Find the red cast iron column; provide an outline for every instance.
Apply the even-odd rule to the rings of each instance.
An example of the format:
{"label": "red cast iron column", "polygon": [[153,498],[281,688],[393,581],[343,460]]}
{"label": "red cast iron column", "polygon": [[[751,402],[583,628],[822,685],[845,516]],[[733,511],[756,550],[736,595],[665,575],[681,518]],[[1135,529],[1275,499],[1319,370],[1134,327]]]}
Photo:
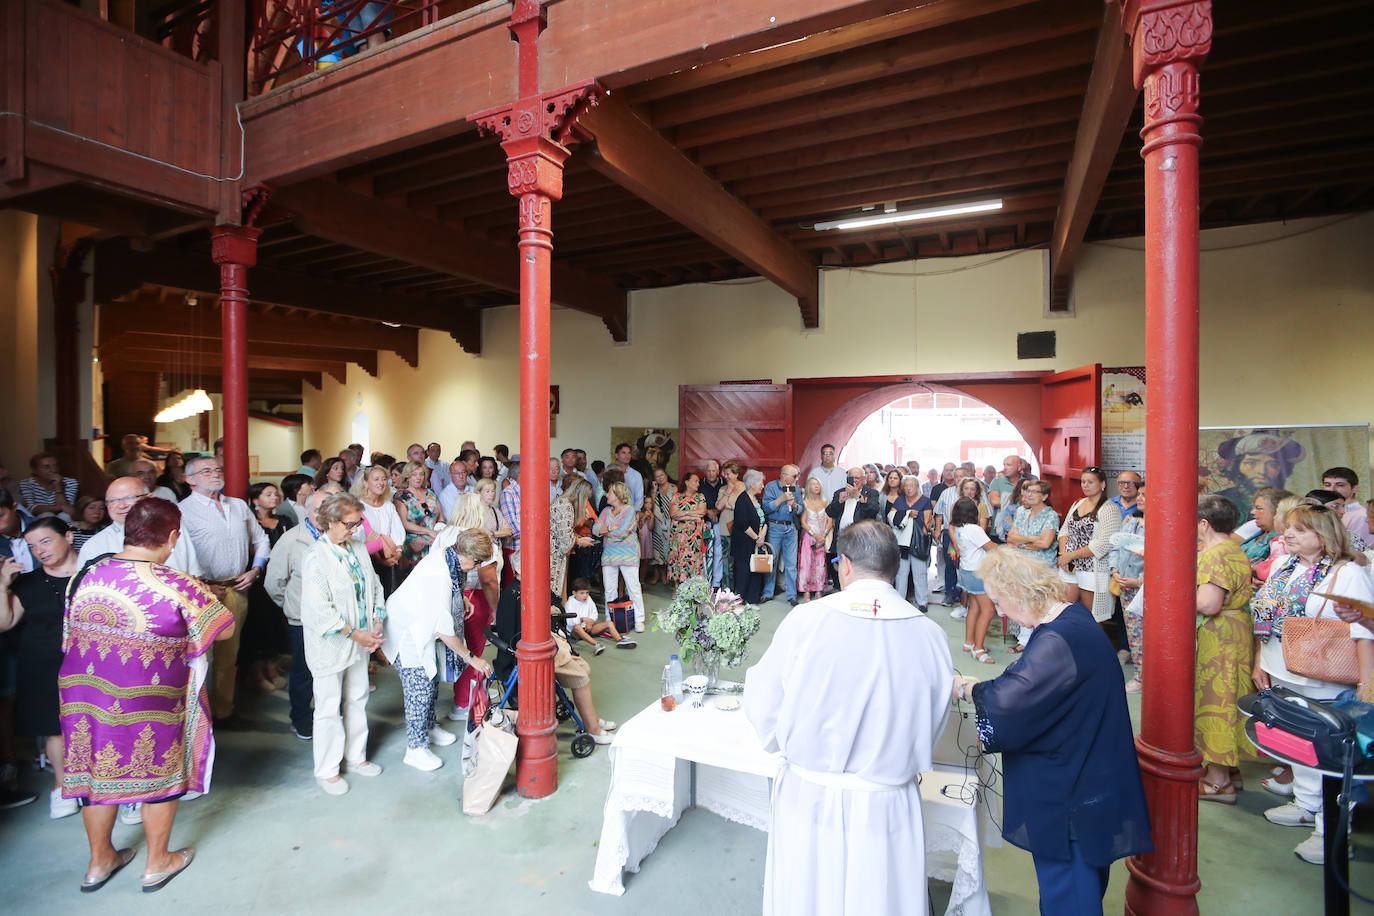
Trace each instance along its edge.
{"label": "red cast iron column", "polygon": [[521,396],[520,451],[524,472],[521,490],[521,639],[515,651],[519,669],[520,713],[518,720],[517,793],[536,799],[552,794],[557,788],[557,753],[553,693],[555,647],[550,634],[550,573],[549,496],[544,473],[549,457],[549,345],[550,326],[551,204],[561,198],[568,141],[578,115],[597,100],[602,90],[591,80],[541,95],[538,89],[538,36],[546,26],[545,12],[538,0],[516,0],[509,27],[519,44],[518,75],[519,101],[470,116],[482,132],[500,135],[508,160],[508,189],[519,201],[519,244],[521,317],[520,360]]}
{"label": "red cast iron column", "polygon": [[1146,239],[1146,365],[1150,386],[1146,464],[1150,480],[1152,533],[1146,547],[1145,586],[1151,614],[1146,623],[1142,727],[1136,743],[1151,815],[1155,851],[1128,860],[1127,914],[1186,916],[1197,914],[1198,783],[1202,759],[1194,747],[1195,617],[1199,328],[1199,149],[1201,145],[1198,67],[1209,51],[1212,32],[1211,3],[1174,0],[1125,0],[1122,23],[1132,42],[1135,85],[1143,89]]}
{"label": "red cast iron column", "polygon": [[241,499],[246,498],[248,483],[247,407],[248,391],[246,356],[247,324],[247,272],[256,262],[256,249],[261,230],[247,226],[216,226],[212,232],[212,259],[220,266],[221,288],[223,375],[223,425],[224,429],[225,493]]}

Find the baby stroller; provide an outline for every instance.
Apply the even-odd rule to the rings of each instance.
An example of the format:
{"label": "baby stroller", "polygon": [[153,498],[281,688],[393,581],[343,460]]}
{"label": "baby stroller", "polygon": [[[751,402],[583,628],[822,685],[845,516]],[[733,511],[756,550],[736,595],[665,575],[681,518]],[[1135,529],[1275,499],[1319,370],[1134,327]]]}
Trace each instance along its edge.
{"label": "baby stroller", "polygon": [[[570,746],[575,758],[584,758],[592,755],[596,745],[592,736],[586,732],[583,721],[576,711],[575,706],[563,687],[556,679],[554,683],[556,720],[560,723],[572,719],[576,733]],[[509,656],[510,670],[504,681],[493,678],[487,683],[492,709],[503,709],[513,694],[518,678],[518,666],[514,661],[514,651],[511,645],[498,635],[492,626],[486,628],[487,641],[498,648],[498,661],[503,656]]]}

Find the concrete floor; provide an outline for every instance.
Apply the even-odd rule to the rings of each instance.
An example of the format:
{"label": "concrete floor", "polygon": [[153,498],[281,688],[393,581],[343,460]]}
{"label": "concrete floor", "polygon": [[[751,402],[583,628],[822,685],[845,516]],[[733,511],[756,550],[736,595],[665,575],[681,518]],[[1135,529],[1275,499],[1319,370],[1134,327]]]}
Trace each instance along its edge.
{"label": "concrete floor", "polygon": [[[236,913],[254,911],[301,913],[399,912],[406,909],[569,914],[754,914],[760,911],[765,834],[695,809],[687,812],[617,899],[588,890],[610,770],[604,748],[583,760],[573,759],[563,736],[559,791],[545,800],[529,801],[508,792],[484,819],[461,814],[457,746],[437,750],[446,766],[428,774],[401,765],[404,744],[400,692],[395,677],[384,671],[369,705],[372,757],[387,770],[378,778],[349,777],[354,789],[342,798],[325,797],[311,778],[310,746],[289,733],[284,693],[247,699],[242,711],[259,726],[258,730],[220,735],[213,793],[181,806],[173,834],[173,845],[195,845],[198,858],[188,871],[156,896],[140,895],[142,856],[96,895],[77,893],[88,855],[79,816],[50,822],[44,797],[32,805],[0,814],[0,911],[18,913]],[[1201,914],[1312,914],[1321,912],[1321,871],[1290,853],[1306,832],[1270,825],[1260,814],[1279,800],[1258,788],[1266,766],[1257,762],[1243,766],[1248,787],[1237,806],[1203,805],[1200,817]],[[646,632],[634,652],[609,649],[591,663],[599,716],[623,722],[652,699],[671,645],[667,634]],[[1029,855],[1010,846],[985,851],[985,870],[994,912],[1001,916],[1038,913],[1035,881]],[[960,673],[987,678],[1012,659],[995,636],[988,641],[998,665],[982,665],[958,654],[963,622],[949,618],[949,609],[932,605],[932,615],[949,634]],[[1357,831],[1351,883],[1374,892],[1374,839],[1366,827]],[[1105,912],[1121,913],[1127,871],[1118,863],[1107,895]],[[788,606],[779,600],[767,605],[756,651],[760,653]],[[116,825],[116,845],[142,845],[142,828]],[[51,777],[30,770],[23,776],[29,789],[48,789]],[[666,588],[651,588],[645,594],[651,610],[668,600]],[[943,912],[949,887],[931,882],[937,912]],[[1374,913],[1356,901],[1353,913]]]}

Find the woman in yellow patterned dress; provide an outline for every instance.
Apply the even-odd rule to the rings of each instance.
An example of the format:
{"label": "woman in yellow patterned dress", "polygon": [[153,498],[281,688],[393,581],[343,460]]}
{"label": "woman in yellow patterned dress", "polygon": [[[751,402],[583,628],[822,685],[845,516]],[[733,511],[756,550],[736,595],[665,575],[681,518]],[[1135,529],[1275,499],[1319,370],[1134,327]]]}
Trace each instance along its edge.
{"label": "woman in yellow patterned dress", "polygon": [[1239,512],[1229,500],[1212,494],[1199,497],[1198,534],[1202,548],[1197,562],[1197,603],[1198,617],[1196,670],[1195,741],[1206,768],[1198,787],[1199,800],[1235,804],[1237,791],[1233,781],[1242,751],[1254,754],[1244,732],[1242,716],[1237,707],[1238,698],[1252,690],[1253,626],[1247,605],[1252,593],[1251,568],[1245,552],[1230,536],[1239,522]]}

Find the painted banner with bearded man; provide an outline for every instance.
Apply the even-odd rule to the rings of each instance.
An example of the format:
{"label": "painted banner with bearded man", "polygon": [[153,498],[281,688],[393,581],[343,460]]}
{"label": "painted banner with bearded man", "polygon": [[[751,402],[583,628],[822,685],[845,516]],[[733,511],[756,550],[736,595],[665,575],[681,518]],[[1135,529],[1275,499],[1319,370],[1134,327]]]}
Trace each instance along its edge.
{"label": "painted banner with bearded man", "polygon": [[1321,473],[1328,468],[1340,466],[1354,468],[1363,481],[1369,472],[1369,425],[1342,425],[1338,426],[1300,426],[1257,428],[1204,427],[1199,430],[1199,492],[1221,495],[1235,504],[1245,519],[1249,517],[1255,492],[1265,487],[1275,486],[1300,495],[1322,486]]}

